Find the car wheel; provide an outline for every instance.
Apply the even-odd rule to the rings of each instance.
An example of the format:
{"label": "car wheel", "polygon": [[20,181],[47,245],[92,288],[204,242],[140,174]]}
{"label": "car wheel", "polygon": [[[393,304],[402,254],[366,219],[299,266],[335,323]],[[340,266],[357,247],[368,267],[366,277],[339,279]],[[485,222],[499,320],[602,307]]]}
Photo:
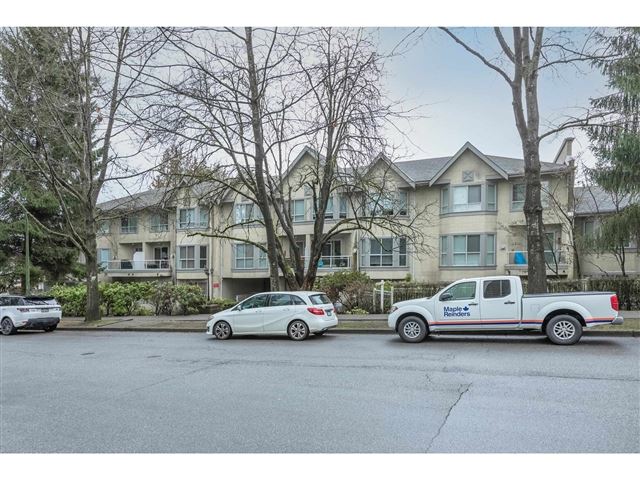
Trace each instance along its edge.
{"label": "car wheel", "polygon": [[54,326],[49,326],[44,328],[44,331],[47,332],[52,332],[57,329],[57,325],[52,325]]}
{"label": "car wheel", "polygon": [[581,338],[583,331],[583,327],[577,319],[569,315],[557,315],[550,320],[546,326],[545,333],[552,343],[560,345],[571,345],[577,343]]}
{"label": "car wheel", "polygon": [[214,326],[213,331],[216,338],[220,340],[225,340],[231,337],[232,333],[230,325],[225,321],[218,321]]}
{"label": "car wheel", "polygon": [[319,332],[314,332],[314,335],[317,336],[321,336],[325,334],[325,331],[321,331]]}
{"label": "car wheel", "polygon": [[289,324],[287,331],[289,338],[295,341],[301,341],[306,339],[309,334],[309,330],[307,325],[304,321],[296,320]]}
{"label": "car wheel", "polygon": [[403,341],[411,343],[418,343],[424,340],[427,334],[427,328],[425,323],[421,318],[414,316],[410,316],[405,318],[400,322],[398,330],[399,335]]}
{"label": "car wheel", "polygon": [[6,317],[5,316],[0,323],[0,331],[1,331],[3,335],[10,335],[15,334],[17,330],[13,324],[10,318]]}

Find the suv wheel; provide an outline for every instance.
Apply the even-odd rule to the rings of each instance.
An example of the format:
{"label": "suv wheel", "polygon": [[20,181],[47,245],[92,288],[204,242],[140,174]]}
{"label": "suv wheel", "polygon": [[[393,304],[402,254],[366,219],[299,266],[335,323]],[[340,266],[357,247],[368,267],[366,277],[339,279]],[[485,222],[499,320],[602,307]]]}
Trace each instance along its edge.
{"label": "suv wheel", "polygon": [[545,333],[552,343],[560,345],[571,345],[577,343],[581,338],[583,331],[583,327],[577,319],[569,315],[557,315],[550,320],[546,326]]}
{"label": "suv wheel", "polygon": [[0,331],[1,331],[3,335],[10,335],[15,334],[17,330],[13,324],[10,318],[6,317],[1,320],[0,325]]}
{"label": "suv wheel", "polygon": [[403,319],[400,323],[398,329],[399,335],[403,341],[411,343],[417,343],[423,341],[427,334],[427,328],[425,323],[421,318],[414,316],[410,316]]}

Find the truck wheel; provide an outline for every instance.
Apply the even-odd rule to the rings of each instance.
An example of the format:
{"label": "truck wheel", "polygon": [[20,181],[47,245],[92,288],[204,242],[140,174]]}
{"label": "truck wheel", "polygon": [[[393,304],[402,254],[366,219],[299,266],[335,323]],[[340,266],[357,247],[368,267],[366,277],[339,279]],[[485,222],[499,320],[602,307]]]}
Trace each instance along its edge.
{"label": "truck wheel", "polygon": [[410,316],[403,319],[400,323],[398,329],[399,335],[403,341],[411,343],[418,343],[424,340],[427,334],[427,328],[425,323],[421,318],[414,316]]}
{"label": "truck wheel", "polygon": [[557,315],[550,320],[546,326],[545,333],[552,343],[560,345],[571,345],[577,343],[581,338],[583,331],[583,327],[577,319],[569,315]]}
{"label": "truck wheel", "polygon": [[0,331],[1,331],[3,335],[10,335],[15,334],[17,330],[9,317],[4,317],[0,323]]}

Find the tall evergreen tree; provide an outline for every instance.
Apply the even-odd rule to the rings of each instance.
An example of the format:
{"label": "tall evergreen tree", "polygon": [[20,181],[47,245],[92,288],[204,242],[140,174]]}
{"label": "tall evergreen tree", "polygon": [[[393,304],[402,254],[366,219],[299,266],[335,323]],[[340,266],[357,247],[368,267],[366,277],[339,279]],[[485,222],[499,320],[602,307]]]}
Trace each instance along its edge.
{"label": "tall evergreen tree", "polygon": [[599,98],[592,100],[592,106],[604,115],[604,121],[587,129],[592,144],[591,148],[597,159],[596,167],[590,170],[589,174],[593,181],[617,198],[628,197],[629,205],[603,222],[594,240],[596,248],[603,251],[615,251],[623,275],[626,275],[624,260],[625,245],[630,240],[640,241],[640,27],[618,28],[614,33],[600,33],[600,41],[607,46],[610,55],[604,60],[600,60],[595,63],[607,77],[611,93]]}
{"label": "tall evergreen tree", "polygon": [[[11,288],[19,278],[24,288],[26,236],[26,229],[29,228],[31,278],[34,282],[42,280],[53,282],[61,280],[69,273],[77,273],[78,250],[69,240],[55,233],[64,230],[61,206],[40,175],[36,174],[29,160],[29,155],[21,148],[16,148],[16,143],[3,140],[16,133],[6,131],[6,122],[0,123],[1,163],[3,173],[0,180],[0,288]],[[61,160],[69,154],[65,143],[60,136],[39,127],[47,123],[42,117],[47,110],[42,104],[45,100],[38,94],[37,84],[44,85],[58,97],[71,96],[58,69],[49,67],[63,61],[58,52],[64,39],[60,29],[47,29],[47,36],[43,35],[40,28],[24,28],[21,33],[23,42],[19,50],[12,38],[4,38],[0,45],[0,93],[3,99],[2,113],[4,118],[16,126],[24,145],[29,145],[32,154],[41,155],[47,154],[57,156]],[[25,68],[23,55],[27,51],[34,64],[40,68]],[[74,119],[68,116],[64,124],[72,136],[75,128]],[[7,88],[7,77],[13,78],[19,89]],[[26,222],[27,211],[36,221]]]}

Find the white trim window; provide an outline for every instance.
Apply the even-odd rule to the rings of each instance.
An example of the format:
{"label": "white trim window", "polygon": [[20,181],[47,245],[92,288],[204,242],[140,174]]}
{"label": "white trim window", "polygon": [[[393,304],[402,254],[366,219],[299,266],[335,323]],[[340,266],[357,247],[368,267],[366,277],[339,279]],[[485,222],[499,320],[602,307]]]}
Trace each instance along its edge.
{"label": "white trim window", "polygon": [[154,233],[163,232],[168,232],[168,212],[155,212],[150,215],[150,231]]}
{"label": "white trim window", "polygon": [[482,210],[481,193],[481,185],[465,185],[461,186],[456,186],[452,188],[453,198],[453,205],[452,212],[459,212],[478,211]]}
{"label": "white trim window", "polygon": [[480,247],[480,235],[453,235],[453,266],[480,266],[480,256],[481,252]]}
{"label": "white trim window", "polygon": [[407,242],[405,237],[384,237],[379,239],[371,238],[366,238],[362,240],[361,266],[374,268],[407,267],[408,263],[408,259]]}
{"label": "white trim window", "polygon": [[440,237],[440,267],[492,267],[496,266],[496,233],[483,233],[481,234],[444,235]]}
{"label": "white trim window", "polygon": [[108,263],[111,259],[111,250],[108,248],[100,248],[102,249],[98,249],[98,264],[101,268],[105,269],[108,268]]}
{"label": "white trim window", "polygon": [[195,208],[179,208],[179,228],[182,229],[192,228],[195,226],[196,210]]}
{"label": "white trim window", "polygon": [[440,212],[444,214],[445,213],[449,213],[449,186],[446,186],[441,188],[440,195],[440,201],[441,199],[440,208]]}
{"label": "white trim window", "polygon": [[404,190],[397,190],[399,191],[383,194],[377,197],[370,198],[367,203],[367,211],[369,215],[378,216],[391,216],[393,215],[404,216],[408,215],[408,192]]}
{"label": "white trim window", "polygon": [[234,269],[254,269],[254,246],[250,244],[240,243],[234,244]]}
{"label": "white trim window", "polygon": [[234,216],[236,224],[241,224],[251,222],[257,220],[262,219],[261,211],[254,203],[250,202],[239,202],[234,205]]}
{"label": "white trim window", "polygon": [[511,203],[511,211],[520,211],[523,209],[525,198],[526,187],[524,183],[518,183],[512,184]]}
{"label": "white trim window", "polygon": [[291,216],[292,222],[302,222],[306,220],[305,199],[295,199],[291,200],[290,207]]}
{"label": "white trim window", "polygon": [[121,219],[121,228],[120,230],[122,234],[133,234],[137,233],[138,227],[138,221],[137,216],[122,216]]}
{"label": "white trim window", "polygon": [[487,210],[492,211],[497,211],[497,187],[496,183],[490,182],[486,186],[486,206]]}
{"label": "white trim window", "polygon": [[98,223],[97,235],[106,235],[110,234],[110,220],[103,220]]}
{"label": "white trim window", "polygon": [[178,246],[178,268],[182,270],[195,269],[196,262],[195,253],[195,245],[190,245],[186,246]]}
{"label": "white trim window", "polygon": [[347,218],[348,214],[348,200],[346,195],[342,194],[340,195],[339,196],[339,218],[342,219]]}
{"label": "white trim window", "polygon": [[199,255],[198,260],[199,268],[204,269],[208,268],[208,257],[207,253],[208,249],[206,245],[200,245],[199,248]]}

